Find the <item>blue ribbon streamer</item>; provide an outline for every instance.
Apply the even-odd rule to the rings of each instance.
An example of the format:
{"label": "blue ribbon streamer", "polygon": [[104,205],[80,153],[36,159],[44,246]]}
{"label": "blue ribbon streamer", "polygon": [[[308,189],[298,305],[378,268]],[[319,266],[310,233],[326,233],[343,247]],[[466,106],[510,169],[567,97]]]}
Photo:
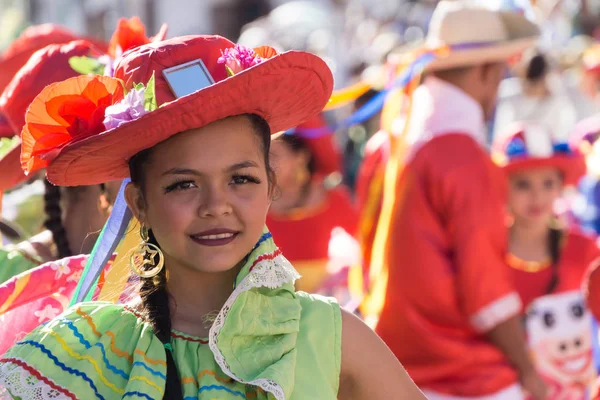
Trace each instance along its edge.
{"label": "blue ribbon streamer", "polygon": [[[383,90],[372,98],[364,105],[347,118],[330,126],[308,129],[299,129],[297,128],[286,131],[285,134],[295,134],[303,138],[311,139],[332,134],[337,130],[345,129],[363,122],[369,119],[379,112],[383,108],[387,96],[390,91],[407,86],[416,74],[423,70],[438,57],[435,51],[430,51],[419,56],[410,64],[409,64],[395,80],[391,86]],[[449,46],[449,51],[471,50],[486,47],[494,44],[496,42],[473,42]]]}
{"label": "blue ribbon streamer", "polygon": [[107,264],[124,235],[128,225],[132,217],[132,213],[128,207],[124,197],[125,188],[130,181],[128,177],[123,182],[121,186],[111,213],[95,246],[88,260],[80,281],[71,301],[71,305],[90,299],[93,294],[93,290],[102,271]]}
{"label": "blue ribbon streamer", "polygon": [[368,120],[381,111],[385,103],[386,98],[390,91],[407,86],[416,74],[421,71],[437,57],[432,53],[425,53],[410,64],[396,79],[391,86],[381,91],[360,108],[348,117],[330,126],[308,129],[303,128],[301,129],[297,128],[286,131],[285,134],[295,134],[308,139],[316,138],[332,134],[337,130],[345,129]]}

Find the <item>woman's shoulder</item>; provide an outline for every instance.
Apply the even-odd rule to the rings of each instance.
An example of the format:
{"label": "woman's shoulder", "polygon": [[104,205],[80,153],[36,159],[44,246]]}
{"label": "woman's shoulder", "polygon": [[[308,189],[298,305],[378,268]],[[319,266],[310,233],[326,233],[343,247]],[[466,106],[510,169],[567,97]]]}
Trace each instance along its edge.
{"label": "woman's shoulder", "polygon": [[[301,308],[299,338],[303,345],[308,345],[305,341],[310,342],[310,346],[317,347],[322,347],[323,350],[328,349],[330,354],[332,349],[334,350],[334,362],[339,363],[339,356],[338,352],[341,348],[342,318],[342,310],[339,304],[335,298],[318,295],[299,291],[295,293],[299,300]],[[315,333],[317,330],[319,339],[314,343]]]}
{"label": "woman's shoulder", "polygon": [[125,388],[147,394],[151,398],[161,398],[165,382],[158,382],[166,370],[164,347],[141,316],[131,307],[102,302],[90,302],[75,305],[62,314],[36,329],[8,350],[0,361],[0,385],[7,388],[14,396],[32,393],[32,383],[43,386],[43,390],[54,390],[71,398],[112,398],[126,395]]}
{"label": "woman's shoulder", "polygon": [[[296,348],[297,363],[295,380],[299,392],[305,391],[303,398],[335,398],[338,392],[341,372],[342,332],[342,311],[336,299],[303,292],[296,292],[296,296],[299,300],[302,308]],[[315,389],[315,393],[309,392]]]}

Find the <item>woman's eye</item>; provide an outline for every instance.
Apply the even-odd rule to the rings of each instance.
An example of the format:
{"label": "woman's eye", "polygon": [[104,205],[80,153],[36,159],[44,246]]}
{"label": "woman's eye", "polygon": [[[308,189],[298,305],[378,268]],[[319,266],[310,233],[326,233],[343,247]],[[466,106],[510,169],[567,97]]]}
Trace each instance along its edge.
{"label": "woman's eye", "polygon": [[544,182],[544,187],[549,190],[554,189],[555,185],[553,180],[547,180],[545,181]]}
{"label": "woman's eye", "polygon": [[515,187],[520,190],[528,190],[530,187],[529,182],[525,181],[518,181],[515,183]]}
{"label": "woman's eye", "polygon": [[177,182],[165,188],[165,192],[168,193],[173,191],[182,190],[186,190],[195,187],[195,185],[193,181],[180,181],[182,182]]}
{"label": "woman's eye", "polygon": [[231,183],[234,185],[242,185],[250,183],[254,183],[257,184],[261,182],[257,179],[251,176],[243,175],[236,175],[232,177]]}

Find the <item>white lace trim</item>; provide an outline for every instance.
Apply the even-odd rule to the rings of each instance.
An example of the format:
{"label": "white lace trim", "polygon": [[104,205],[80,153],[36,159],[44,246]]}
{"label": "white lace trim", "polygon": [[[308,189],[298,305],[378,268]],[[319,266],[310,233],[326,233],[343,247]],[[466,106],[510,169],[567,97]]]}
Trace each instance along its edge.
{"label": "white lace trim", "polygon": [[51,387],[34,376],[24,368],[16,364],[9,362],[2,362],[0,365],[0,400],[12,400],[14,395],[24,400],[67,400],[71,398],[63,393]]}
{"label": "white lace trim", "polygon": [[271,260],[267,259],[259,262],[234,290],[217,316],[209,332],[209,346],[214,356],[215,360],[218,364],[223,372],[231,378],[241,383],[257,386],[268,392],[272,393],[277,400],[285,400],[285,394],[282,387],[273,380],[265,379],[259,379],[251,381],[246,381],[242,380],[233,373],[223,355],[217,345],[217,338],[224,324],[229,311],[236,300],[241,294],[254,288],[265,287],[273,289],[280,287],[284,284],[290,282],[295,282],[300,276],[288,260],[283,255],[279,255]]}

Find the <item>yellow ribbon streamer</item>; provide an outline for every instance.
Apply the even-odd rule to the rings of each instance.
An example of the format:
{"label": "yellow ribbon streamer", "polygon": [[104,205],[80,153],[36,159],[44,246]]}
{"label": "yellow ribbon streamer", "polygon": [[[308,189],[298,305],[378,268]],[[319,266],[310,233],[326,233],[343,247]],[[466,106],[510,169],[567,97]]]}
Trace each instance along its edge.
{"label": "yellow ribbon streamer", "polygon": [[354,101],[371,89],[371,85],[370,85],[365,82],[359,82],[348,87],[333,92],[327,105],[325,106],[324,111],[326,111],[342,107]]}
{"label": "yellow ribbon streamer", "polygon": [[395,211],[399,206],[398,200],[404,197],[398,194],[405,188],[398,186],[398,180],[403,169],[408,147],[406,143],[406,137],[410,123],[410,116],[412,112],[412,94],[421,81],[421,74],[417,74],[409,83],[407,100],[408,104],[406,113],[407,117],[401,135],[394,135],[389,131],[391,149],[389,161],[386,166],[383,185],[383,202],[374,240],[369,273],[369,289],[364,301],[360,308],[367,324],[375,329],[384,306],[388,287],[389,269],[387,251],[394,244],[390,242],[389,232]]}
{"label": "yellow ribbon streamer", "polygon": [[132,218],[127,229],[127,232],[116,250],[117,256],[108,273],[104,284],[100,292],[99,297],[99,301],[106,301],[114,303],[118,302],[127,285],[130,269],[129,260],[132,250],[139,245],[140,241],[139,231],[135,228],[139,226],[137,219]]}

